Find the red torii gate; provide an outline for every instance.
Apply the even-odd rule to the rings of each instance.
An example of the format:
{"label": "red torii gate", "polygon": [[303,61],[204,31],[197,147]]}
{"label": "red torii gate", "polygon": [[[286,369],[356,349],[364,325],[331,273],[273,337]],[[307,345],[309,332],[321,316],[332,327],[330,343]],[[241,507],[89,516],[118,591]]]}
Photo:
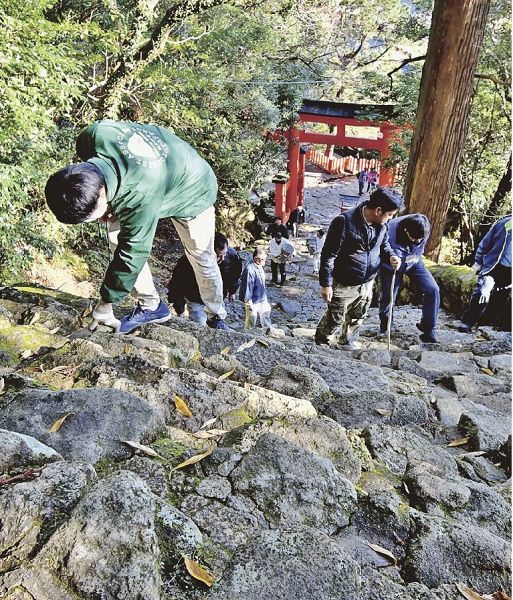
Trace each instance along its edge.
{"label": "red torii gate", "polygon": [[[303,104],[299,112],[298,122],[286,131],[276,132],[280,137],[285,137],[288,141],[288,182],[281,179],[275,179],[275,214],[285,221],[292,210],[304,204],[304,176],[306,160],[306,150],[300,146],[308,143],[326,145],[325,156],[331,157],[334,145],[363,149],[379,150],[380,154],[380,185],[387,186],[394,183],[394,170],[383,166],[382,160],[390,156],[390,147],[396,133],[401,128],[386,120],[393,114],[393,107],[389,105],[369,105],[312,100],[303,100]],[[346,130],[347,127],[371,127],[379,130],[375,138],[356,137]],[[301,126],[306,123],[322,123],[331,127],[332,131],[328,133],[308,132]],[[379,121],[370,120],[357,116],[364,114],[378,114]]]}

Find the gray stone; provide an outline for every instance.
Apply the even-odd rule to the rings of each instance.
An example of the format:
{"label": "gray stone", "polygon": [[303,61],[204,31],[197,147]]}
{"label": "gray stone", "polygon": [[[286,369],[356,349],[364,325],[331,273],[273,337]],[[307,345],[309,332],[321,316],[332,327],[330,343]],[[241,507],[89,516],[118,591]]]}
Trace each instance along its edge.
{"label": "gray stone", "polygon": [[294,526],[304,524],[322,529],[330,533],[348,524],[349,517],[355,508],[356,493],[352,483],[338,473],[330,460],[320,457],[273,434],[263,434],[249,453],[244,456],[241,462],[232,473],[231,477],[234,490],[252,498],[272,527]]}
{"label": "gray stone", "polygon": [[[0,426],[6,429],[17,431],[34,437],[55,449],[67,459],[94,463],[103,458],[116,459],[127,458],[131,452],[120,440],[128,440],[139,442],[143,439],[150,438],[159,425],[155,412],[145,401],[131,394],[116,390],[96,388],[54,392],[28,389],[14,398],[4,409],[0,416]],[[58,431],[52,433],[50,429],[56,421],[68,413],[72,413],[63,423]]]}
{"label": "gray stone", "polygon": [[175,366],[184,366],[197,361],[200,355],[199,348],[199,344],[196,338],[190,333],[174,330],[159,324],[149,324],[142,327],[142,335],[147,339],[153,340],[165,345],[170,351],[173,357]]}
{"label": "gray stone", "polygon": [[426,402],[416,397],[406,397],[384,392],[361,390],[363,391],[342,394],[338,394],[325,406],[323,413],[347,428],[365,427],[375,423],[385,423],[399,425],[410,423],[425,423],[428,419],[428,414]]}
{"label": "gray stone", "polygon": [[231,493],[231,486],[229,481],[227,478],[215,475],[213,475],[202,480],[197,486],[196,491],[199,495],[220,500],[225,500]]}
{"label": "gray stone", "polygon": [[272,368],[268,375],[260,379],[259,384],[267,389],[271,389],[283,394],[313,401],[316,406],[318,405],[320,400],[329,395],[330,391],[329,387],[322,377],[310,369],[293,365],[277,365]]}
{"label": "gray stone", "polygon": [[438,418],[444,427],[456,427],[464,410],[463,404],[461,402],[454,393],[448,391],[440,387],[433,391],[435,402],[434,404]]}
{"label": "gray stone", "polygon": [[451,390],[456,392],[459,397],[465,397],[471,399],[475,396],[500,392],[505,392],[509,391],[509,386],[504,382],[496,378],[485,374],[477,373],[470,373],[463,375],[451,375],[442,379],[443,384]]}
{"label": "gray stone", "polygon": [[143,456],[136,456],[123,463],[122,468],[136,473],[146,484],[152,493],[161,498],[166,498],[168,493],[168,488],[166,472],[163,466],[154,460]]}
{"label": "gray stone", "polygon": [[175,560],[179,558],[181,554],[192,554],[203,544],[203,536],[196,524],[185,514],[175,507],[163,502],[157,503],[157,510],[155,516],[161,553],[168,560]]}
{"label": "gray stone", "polygon": [[429,381],[433,381],[452,374],[468,373],[477,372],[477,367],[472,360],[472,354],[468,353],[456,353],[433,351],[423,351],[419,361],[413,361],[406,357],[401,357],[398,362],[398,367],[407,371],[425,378]]}
{"label": "gray stone", "polygon": [[457,464],[450,453],[446,450],[436,445],[418,428],[398,427],[383,425],[372,425],[364,431],[365,438],[373,457],[383,462],[392,473],[399,475],[403,475],[409,462],[416,460],[422,460],[431,464],[437,465],[441,468],[443,473],[457,475]]}
{"label": "gray stone", "polygon": [[0,512],[2,519],[0,534],[0,572],[10,569],[28,557],[42,545],[65,518],[95,479],[95,473],[91,466],[58,462],[44,466],[36,479],[0,487]]}
{"label": "gray stone", "polygon": [[119,471],[98,482],[94,488],[82,499],[73,511],[67,523],[54,534],[37,558],[37,564],[57,574],[71,585],[79,594],[89,598],[101,598],[105,600],[160,600],[158,559],[159,555],[154,522],[155,504],[154,497],[141,479],[129,471]]}
{"label": "gray stone", "polygon": [[505,371],[507,373],[511,373],[512,367],[512,359],[511,354],[500,354],[495,356],[490,357],[489,362],[489,368],[495,372]]}
{"label": "gray stone", "polygon": [[0,432],[0,473],[7,473],[13,469],[24,468],[31,466],[40,466],[50,462],[62,460],[62,456],[52,448],[48,447],[32,437],[18,433],[1,429]]}
{"label": "gray stone", "polygon": [[315,329],[313,328],[308,328],[298,327],[292,329],[292,336],[295,337],[302,337],[313,338],[315,335]]}
{"label": "gray stone", "polygon": [[357,352],[355,357],[362,361],[372,365],[381,366],[390,366],[392,361],[391,353],[386,350],[368,349],[370,350],[364,350],[360,352]]}
{"label": "gray stone", "polygon": [[428,383],[425,378],[411,373],[397,370],[386,369],[385,374],[387,378],[390,392],[410,396],[423,397],[428,391]]}
{"label": "gray stone", "polygon": [[507,441],[511,431],[510,419],[506,419],[496,412],[469,400],[463,401],[464,411],[460,418],[458,427],[462,434],[469,437],[468,447],[472,450],[490,451],[499,449]]}
{"label": "gray stone", "polygon": [[510,590],[510,546],[506,541],[479,527],[472,526],[467,523],[458,523],[437,517],[430,517],[412,509],[412,525],[411,538],[408,544],[407,555],[402,572],[405,581],[418,581],[431,588],[461,580],[475,589],[491,592],[501,589]]}
{"label": "gray stone", "polygon": [[360,575],[359,567],[343,549],[324,534],[313,529],[300,528],[293,531],[271,531],[262,533],[243,548],[237,551],[220,582],[214,585],[209,596],[210,600],[298,600],[355,600],[359,597]]}
{"label": "gray stone", "polygon": [[302,306],[299,302],[292,300],[287,299],[282,297],[277,304],[276,308],[281,310],[289,317],[294,317],[302,312]]}
{"label": "gray stone", "polygon": [[205,358],[201,359],[201,363],[210,375],[217,377],[235,369],[233,374],[230,379],[236,381],[257,384],[259,379],[252,371],[240,363],[236,357],[230,354],[218,354]]}
{"label": "gray stone", "polygon": [[69,589],[68,586],[58,580],[46,571],[38,568],[30,567],[23,567],[7,573],[0,577],[0,597],[4,600],[77,600],[76,594]]}
{"label": "gray stone", "polygon": [[[361,472],[360,461],[355,455],[351,444],[346,435],[346,430],[334,421],[326,417],[306,419],[293,418],[274,420],[262,420],[247,426],[241,431],[235,430],[233,440],[230,435],[225,437],[223,443],[231,444],[233,448],[245,453],[249,451],[265,433],[272,433],[294,444],[331,460],[338,471],[349,480],[354,482],[359,479]],[[242,457],[238,455],[238,462]]]}

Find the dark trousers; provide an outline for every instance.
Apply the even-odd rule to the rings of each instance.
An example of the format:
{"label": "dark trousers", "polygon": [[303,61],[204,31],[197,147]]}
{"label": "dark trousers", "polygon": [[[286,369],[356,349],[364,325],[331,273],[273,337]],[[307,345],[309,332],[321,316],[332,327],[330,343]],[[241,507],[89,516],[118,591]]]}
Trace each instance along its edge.
{"label": "dark trousers", "polygon": [[472,294],[469,306],[464,312],[461,319],[464,324],[471,326],[477,323],[482,324],[491,323],[495,323],[497,319],[495,318],[501,314],[510,297],[510,290],[504,290],[505,287],[510,285],[512,280],[511,275],[511,268],[498,264],[494,269],[487,274],[494,279],[495,285],[490,296],[490,303],[479,303],[484,276],[479,278],[476,286]]}
{"label": "dark trousers", "polygon": [[[409,269],[406,273],[402,272],[397,272],[394,287],[394,304],[405,273],[408,276],[411,282],[423,294],[422,317],[421,322],[425,332],[429,335],[434,335],[440,304],[440,295],[438,286],[436,281],[420,259],[416,264]],[[385,333],[387,327],[388,316],[390,300],[390,291],[393,271],[387,269],[382,267],[380,271],[380,280],[381,286],[379,306],[380,330]]]}
{"label": "dark trousers", "polygon": [[272,282],[274,283],[278,283],[278,269],[279,269],[281,277],[281,283],[282,285],[285,281],[286,277],[285,268],[285,263],[277,263],[271,260],[271,264]]}

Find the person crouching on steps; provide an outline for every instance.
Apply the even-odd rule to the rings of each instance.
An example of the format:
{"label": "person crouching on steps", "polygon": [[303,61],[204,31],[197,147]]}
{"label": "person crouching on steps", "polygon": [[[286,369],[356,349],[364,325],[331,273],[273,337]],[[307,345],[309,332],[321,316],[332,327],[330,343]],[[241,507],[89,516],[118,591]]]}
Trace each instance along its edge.
{"label": "person crouching on steps", "polygon": [[271,263],[272,283],[276,285],[278,284],[278,270],[279,268],[281,278],[280,281],[280,285],[284,285],[286,278],[286,263],[292,256],[295,250],[292,242],[282,237],[281,233],[278,231],[273,239],[272,238],[269,244],[269,254],[271,258]]}
{"label": "person crouching on steps", "polygon": [[316,327],[315,340],[316,344],[328,344],[332,335],[341,327],[341,332],[338,338],[339,347],[350,350],[354,345],[361,325],[365,317],[372,298],[372,288],[382,260],[387,260],[395,270],[400,268],[401,260],[395,254],[389,244],[387,222],[396,215],[403,205],[402,197],[394,189],[381,187],[372,193],[369,200],[339,215],[331,222],[321,254],[321,263],[319,277],[322,298],[328,303],[328,308]]}
{"label": "person crouching on steps", "polygon": [[271,307],[266,296],[264,267],[267,256],[266,250],[262,247],[257,247],[253,253],[253,258],[246,266],[243,271],[239,291],[239,297],[245,306],[245,329],[255,328],[258,318],[260,318],[260,323],[263,328],[271,327],[271,318],[270,320]]}

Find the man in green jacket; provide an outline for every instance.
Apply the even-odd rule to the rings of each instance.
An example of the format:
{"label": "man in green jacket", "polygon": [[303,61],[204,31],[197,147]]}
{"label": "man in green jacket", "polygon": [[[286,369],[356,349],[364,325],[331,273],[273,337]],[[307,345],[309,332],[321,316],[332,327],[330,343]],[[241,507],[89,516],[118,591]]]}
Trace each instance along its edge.
{"label": "man in green jacket", "polygon": [[195,274],[208,317],[207,324],[214,328],[227,329],[224,320],[226,313],[223,301],[223,286],[214,248],[215,220],[214,205],[217,194],[217,180],[209,164],[189,145],[166,129],[156,126],[107,120],[94,123],[81,132],[76,141],[77,154],[83,162],[65,167],[49,178],[45,190],[48,205],[60,222],[73,224],[98,220],[109,223],[109,243],[114,253],[100,290],[101,299],[93,311],[93,320],[112,326],[117,323],[111,306],[132,292],[138,302],[136,308],[121,320],[119,333],[127,333],[145,323],[168,321],[171,313],[156,291],[147,261],[151,251],[158,220],[165,217],[171,217]]}

